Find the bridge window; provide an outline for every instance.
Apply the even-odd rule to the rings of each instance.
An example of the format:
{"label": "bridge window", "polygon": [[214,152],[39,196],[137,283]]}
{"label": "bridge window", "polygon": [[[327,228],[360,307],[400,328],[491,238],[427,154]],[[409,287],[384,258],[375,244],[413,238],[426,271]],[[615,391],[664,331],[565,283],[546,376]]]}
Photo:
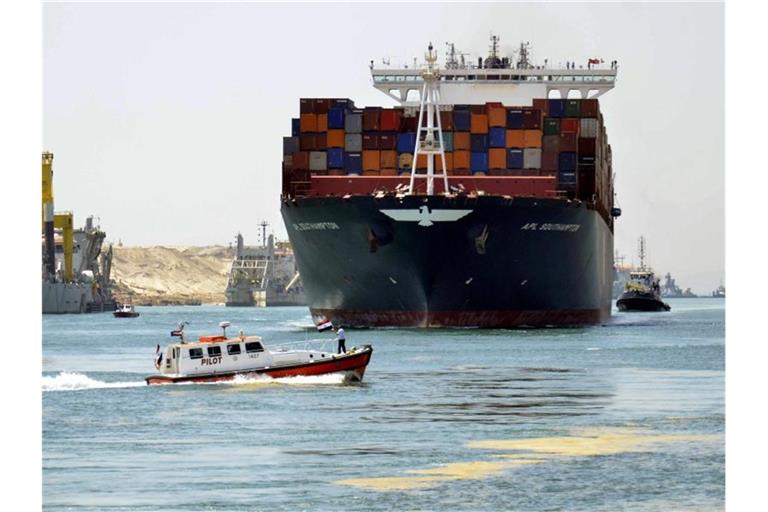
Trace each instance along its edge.
{"label": "bridge window", "polygon": [[249,353],[262,352],[265,350],[260,342],[249,342],[245,344],[246,352]]}
{"label": "bridge window", "polygon": [[211,347],[207,347],[207,353],[209,357],[216,357],[221,356],[221,347],[219,346],[209,346]]}
{"label": "bridge window", "polygon": [[241,353],[241,348],[240,344],[229,344],[228,346],[227,344],[227,349],[228,355],[236,355]]}
{"label": "bridge window", "polygon": [[199,359],[203,357],[203,353],[202,348],[193,348],[189,349],[189,355],[190,359]]}

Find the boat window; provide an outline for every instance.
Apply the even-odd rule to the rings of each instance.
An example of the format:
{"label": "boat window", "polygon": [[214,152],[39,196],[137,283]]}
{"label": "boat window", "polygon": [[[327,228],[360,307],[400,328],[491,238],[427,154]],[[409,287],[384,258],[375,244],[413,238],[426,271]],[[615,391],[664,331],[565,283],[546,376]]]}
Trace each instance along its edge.
{"label": "boat window", "polygon": [[209,346],[211,347],[207,347],[207,353],[209,357],[216,357],[221,355],[221,347],[219,346]]}
{"label": "boat window", "polygon": [[265,350],[264,349],[260,342],[249,342],[245,344],[246,350],[246,352],[250,353],[255,352],[262,352]]}
{"label": "boat window", "polygon": [[229,355],[233,355],[240,354],[241,352],[241,348],[240,344],[229,344],[231,345],[227,345],[227,351]]}
{"label": "boat window", "polygon": [[189,355],[190,359],[199,359],[203,357],[203,355],[202,348],[193,348],[189,349]]}

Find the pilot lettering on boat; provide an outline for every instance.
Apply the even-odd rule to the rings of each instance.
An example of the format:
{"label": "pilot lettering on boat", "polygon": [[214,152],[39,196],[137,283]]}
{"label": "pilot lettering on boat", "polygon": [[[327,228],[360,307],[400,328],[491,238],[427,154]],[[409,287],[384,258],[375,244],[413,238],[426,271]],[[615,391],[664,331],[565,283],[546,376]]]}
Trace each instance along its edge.
{"label": "pilot lettering on boat", "polygon": [[222,356],[219,356],[215,357],[210,357],[201,359],[201,365],[203,366],[208,365],[212,365],[221,363],[222,359]]}

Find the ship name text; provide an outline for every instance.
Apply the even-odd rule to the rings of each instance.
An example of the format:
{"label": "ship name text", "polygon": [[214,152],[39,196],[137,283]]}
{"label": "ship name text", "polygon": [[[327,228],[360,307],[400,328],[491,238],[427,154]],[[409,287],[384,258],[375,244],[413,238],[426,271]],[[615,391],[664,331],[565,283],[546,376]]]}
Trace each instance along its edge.
{"label": "ship name text", "polygon": [[299,231],[326,230],[338,230],[341,228],[334,222],[307,222],[303,223],[293,223],[294,230]]}
{"label": "ship name text", "polygon": [[521,230],[536,231],[545,231],[568,232],[576,232],[580,229],[581,225],[579,224],[571,224],[549,223],[527,223],[521,227]]}

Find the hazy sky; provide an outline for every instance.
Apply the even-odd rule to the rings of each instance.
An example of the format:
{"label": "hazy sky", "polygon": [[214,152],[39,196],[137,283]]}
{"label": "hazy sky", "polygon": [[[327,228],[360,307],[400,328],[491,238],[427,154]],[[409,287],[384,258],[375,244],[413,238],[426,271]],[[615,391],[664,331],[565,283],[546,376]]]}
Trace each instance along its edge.
{"label": "hazy sky", "polygon": [[229,243],[239,230],[250,243],[256,243],[259,221],[266,219],[278,236],[284,235],[279,205],[283,135],[289,135],[291,117],[297,116],[299,97],[350,97],[359,105],[393,106],[393,102],[372,87],[367,62],[388,56],[393,63],[420,55],[430,40],[442,53],[447,40],[473,55],[486,55],[490,31],[501,36],[502,50],[509,51],[522,40],[531,41],[534,62],[584,61],[591,56],[620,61],[617,87],[600,99],[612,148],[618,201],[623,213],[616,225],[615,248],[636,263],[637,236],[646,235],[650,263],[659,273],[670,271],[682,286],[707,294],[724,278],[724,13],[722,4],[445,4],[441,5],[239,4],[44,4],[44,148],[54,152],[56,210],[74,210],[78,226],[88,214],[97,214],[110,239],[129,245],[200,245]]}

